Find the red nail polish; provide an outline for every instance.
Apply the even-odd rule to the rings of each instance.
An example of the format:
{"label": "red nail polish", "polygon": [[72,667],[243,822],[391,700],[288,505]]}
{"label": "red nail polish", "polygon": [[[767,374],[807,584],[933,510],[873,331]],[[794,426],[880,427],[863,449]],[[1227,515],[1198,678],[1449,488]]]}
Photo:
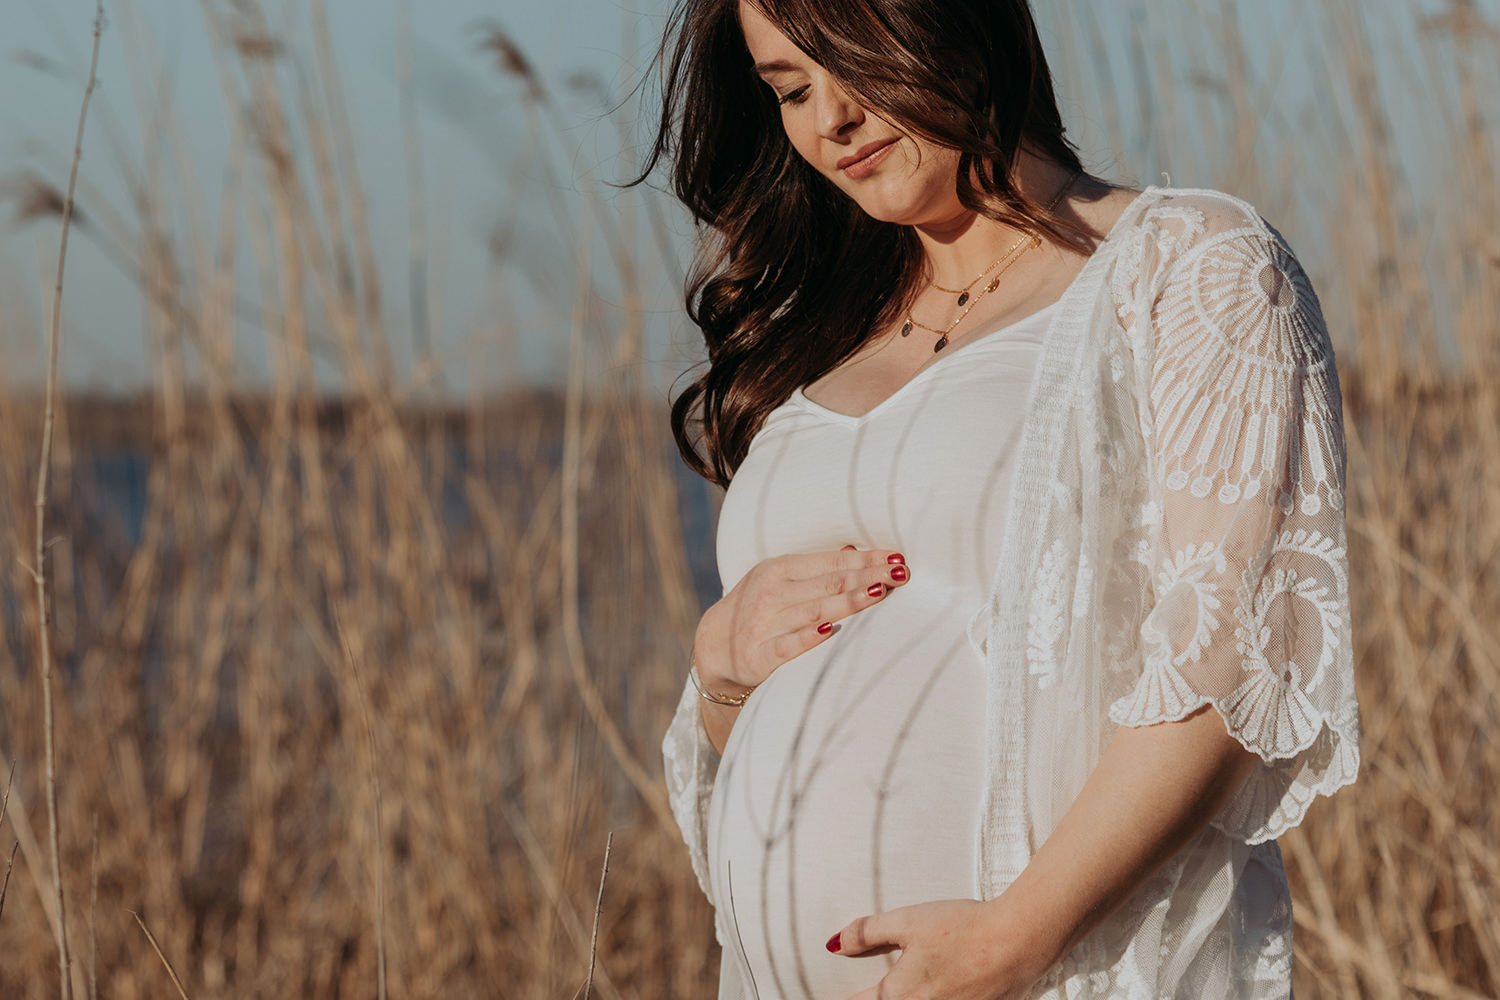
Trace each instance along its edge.
{"label": "red nail polish", "polygon": [[829,635],[833,630],[833,626],[831,622],[823,622],[817,626],[817,632],[821,635]]}
{"label": "red nail polish", "polygon": [[885,591],[884,585],[880,583],[876,583],[867,588],[867,593],[870,598],[877,598],[883,596]]}
{"label": "red nail polish", "polygon": [[904,556],[900,553],[893,553],[887,557],[887,562],[890,564],[904,564]]}
{"label": "red nail polish", "polygon": [[841,950],[841,932],[832,936],[825,945],[827,952],[838,954]]}
{"label": "red nail polish", "polygon": [[853,550],[857,548],[854,544],[846,544],[843,548],[844,551]]}
{"label": "red nail polish", "polygon": [[907,568],[903,565],[894,565],[890,571],[891,578],[898,582],[906,580],[909,574]]}

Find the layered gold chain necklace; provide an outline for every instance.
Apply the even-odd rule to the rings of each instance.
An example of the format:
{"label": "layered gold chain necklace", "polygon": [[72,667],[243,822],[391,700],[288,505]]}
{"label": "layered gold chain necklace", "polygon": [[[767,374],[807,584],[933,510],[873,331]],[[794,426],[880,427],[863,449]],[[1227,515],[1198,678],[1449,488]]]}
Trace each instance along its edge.
{"label": "layered gold chain necklace", "polygon": [[[997,288],[1002,276],[1026,251],[1042,242],[1037,236],[1027,234],[1010,247],[1005,253],[990,264],[974,279],[963,288],[951,289],[930,281],[930,288],[957,296],[956,305],[963,311],[944,329],[932,327],[915,320],[909,309],[900,331],[902,337],[908,336],[914,327],[938,334],[939,338],[932,347],[935,354],[947,346],[952,333],[978,304],[983,297]],[[1073,173],[1045,208],[1049,214],[1053,211],[1079,175]],[[997,272],[977,293],[972,288],[992,272]]]}

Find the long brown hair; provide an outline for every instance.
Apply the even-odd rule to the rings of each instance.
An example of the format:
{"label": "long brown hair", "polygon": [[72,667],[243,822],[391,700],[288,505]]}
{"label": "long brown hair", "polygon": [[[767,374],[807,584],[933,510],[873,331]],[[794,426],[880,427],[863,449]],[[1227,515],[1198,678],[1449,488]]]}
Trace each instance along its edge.
{"label": "long brown hair", "polygon": [[[740,27],[737,0],[680,0],[660,48],[662,107],[655,139],[638,184],[667,159],[673,189],[700,225],[701,246],[686,286],[687,312],[706,338],[709,366],[672,402],[671,427],[684,460],[703,477],[726,487],[767,413],[799,387],[817,379],[851,356],[872,334],[892,324],[919,290],[924,264],[920,243],[909,228],[872,219],[797,154],[783,130],[774,94],[757,79]],[[957,196],[967,208],[1054,242],[1078,247],[1081,233],[1022,195],[1010,181],[1010,169],[1021,146],[1072,171],[1082,171],[1076,151],[1065,136],[1049,71],[1027,0],[751,0],[762,13],[860,102],[914,135],[958,151]]]}

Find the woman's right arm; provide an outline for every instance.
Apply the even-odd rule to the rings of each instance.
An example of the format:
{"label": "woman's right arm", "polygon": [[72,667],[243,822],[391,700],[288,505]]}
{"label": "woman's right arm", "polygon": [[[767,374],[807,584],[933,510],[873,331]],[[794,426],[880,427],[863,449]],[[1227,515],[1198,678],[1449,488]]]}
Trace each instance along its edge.
{"label": "woman's right arm", "polygon": [[[889,550],[861,550],[848,546],[836,551],[775,557],[756,564],[725,596],[706,611],[695,633],[694,650],[699,678],[706,692],[734,698],[759,685],[783,664],[833,636],[841,620],[881,602],[889,591],[906,583],[911,576],[902,554]],[[703,727],[715,750],[722,753],[741,708],[699,698]]]}
{"label": "woman's right arm", "polygon": [[[778,557],[757,564],[703,615],[695,635],[695,659],[704,691],[733,699],[760,683],[783,664],[832,636],[841,620],[881,602],[890,589],[906,583],[910,576],[901,554],[888,550],[858,550],[849,545],[840,551]],[[685,841],[696,877],[710,901],[716,903],[708,863],[708,813],[721,755],[741,710],[712,704],[686,684],[662,744],[668,799]]]}

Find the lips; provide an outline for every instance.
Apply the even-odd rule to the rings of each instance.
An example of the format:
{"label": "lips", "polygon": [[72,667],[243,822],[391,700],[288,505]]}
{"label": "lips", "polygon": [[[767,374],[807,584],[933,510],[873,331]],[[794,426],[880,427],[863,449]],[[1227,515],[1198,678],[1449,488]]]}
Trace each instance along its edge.
{"label": "lips", "polygon": [[893,138],[869,142],[853,153],[837,161],[836,168],[852,177],[866,176],[877,164],[879,159],[884,159],[884,152],[892,147],[898,140]]}

